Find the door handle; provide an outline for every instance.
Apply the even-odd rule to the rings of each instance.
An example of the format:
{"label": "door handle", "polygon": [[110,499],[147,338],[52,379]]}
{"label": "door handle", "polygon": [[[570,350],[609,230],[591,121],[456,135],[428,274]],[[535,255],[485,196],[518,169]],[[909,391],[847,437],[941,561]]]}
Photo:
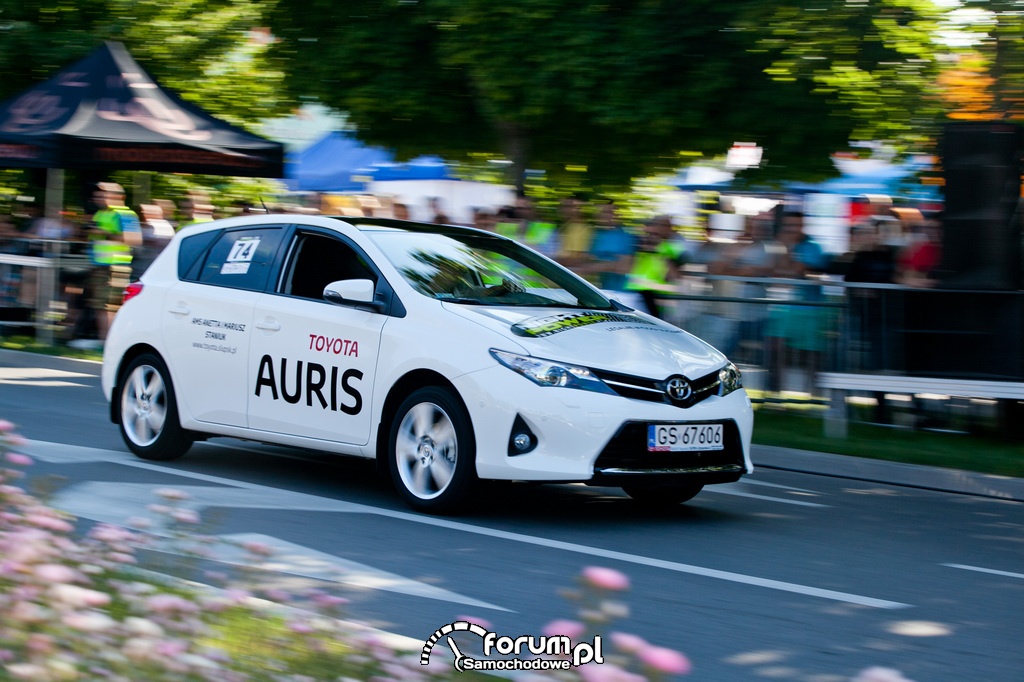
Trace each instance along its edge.
{"label": "door handle", "polygon": [[183,303],[179,303],[168,308],[170,313],[176,315],[188,315],[191,311],[189,307]]}
{"label": "door handle", "polygon": [[271,319],[266,319],[256,323],[256,328],[266,331],[278,331],[281,329],[281,325],[278,321]]}

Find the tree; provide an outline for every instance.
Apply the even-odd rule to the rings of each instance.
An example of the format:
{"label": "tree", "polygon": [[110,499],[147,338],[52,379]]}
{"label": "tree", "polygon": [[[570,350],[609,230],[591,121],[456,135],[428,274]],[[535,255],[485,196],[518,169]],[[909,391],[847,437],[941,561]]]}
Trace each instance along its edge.
{"label": "tree", "polygon": [[992,79],[990,92],[992,96],[991,107],[994,117],[1020,121],[1024,119],[1024,17],[1020,3],[1013,0],[967,0],[964,4],[967,9],[977,10],[980,14],[972,25],[978,36],[978,43],[975,48],[982,59],[969,65],[976,70],[987,70],[987,75]]}
{"label": "tree", "polygon": [[829,99],[833,115],[840,115],[850,123],[850,139],[884,141],[897,147],[912,146],[931,131],[942,111],[933,87],[938,70],[936,37],[942,12],[931,0],[856,0],[846,1],[818,0],[810,3],[782,4],[772,11],[768,21],[773,28],[771,35],[761,39],[760,44],[778,56],[768,71],[778,81],[807,80],[815,84],[815,92]]}
{"label": "tree", "polygon": [[[831,0],[821,3],[822,12],[804,12],[807,3],[767,6],[760,0],[522,0],[500,3],[484,0],[279,0],[268,18],[292,95],[316,97],[325,104],[346,111],[366,141],[395,148],[401,156],[430,152],[461,159],[471,152],[490,151],[507,155],[520,185],[527,165],[555,174],[569,166],[586,167],[589,184],[627,183],[633,176],[678,166],[680,150],[722,154],[737,139],[765,145],[771,174],[789,177],[818,176],[829,171],[828,154],[844,147],[853,133],[904,133],[913,123],[924,80],[915,76],[929,69],[924,0]],[[864,96],[877,96],[888,87],[898,87],[897,97],[884,96],[864,110]],[[805,69],[803,60],[809,56],[824,59]]]}
{"label": "tree", "polygon": [[0,100],[14,96],[93,51],[104,39],[124,42],[133,56],[163,84],[220,117],[241,125],[253,125],[264,117],[286,111],[287,102],[277,96],[283,74],[272,68],[266,58],[267,39],[252,28],[258,27],[265,8],[261,0],[79,0],[73,3],[62,0],[0,0]]}

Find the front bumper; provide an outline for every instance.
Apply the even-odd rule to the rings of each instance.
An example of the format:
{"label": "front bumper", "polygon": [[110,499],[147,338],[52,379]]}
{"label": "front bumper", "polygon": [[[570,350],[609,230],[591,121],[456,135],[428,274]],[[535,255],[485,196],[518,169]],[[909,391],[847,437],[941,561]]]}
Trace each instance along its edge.
{"label": "front bumper", "polygon": [[[749,455],[753,412],[745,392],[740,390],[723,397],[713,396],[687,408],[624,397],[563,388],[541,387],[501,366],[461,376],[454,383],[464,399],[473,422],[477,446],[477,474],[487,479],[577,482],[617,485],[640,478],[677,479],[707,484],[734,481],[753,470]],[[672,453],[647,451],[646,425],[654,423],[723,423],[724,450]],[[524,455],[510,452],[509,439],[518,418],[536,436],[536,446]]]}

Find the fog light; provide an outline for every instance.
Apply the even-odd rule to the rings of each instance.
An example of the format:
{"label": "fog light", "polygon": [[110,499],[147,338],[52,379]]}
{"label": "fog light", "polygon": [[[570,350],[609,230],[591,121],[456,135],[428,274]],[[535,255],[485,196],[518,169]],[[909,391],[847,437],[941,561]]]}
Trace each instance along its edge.
{"label": "fog light", "polygon": [[515,419],[509,434],[507,449],[508,456],[515,456],[524,455],[536,449],[538,445],[538,438],[523,418],[518,414]]}

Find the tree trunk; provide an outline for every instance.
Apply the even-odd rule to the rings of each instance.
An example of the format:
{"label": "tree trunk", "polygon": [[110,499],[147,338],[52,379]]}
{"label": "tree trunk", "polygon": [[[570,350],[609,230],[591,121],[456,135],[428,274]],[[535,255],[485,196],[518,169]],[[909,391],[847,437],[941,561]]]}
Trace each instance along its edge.
{"label": "tree trunk", "polygon": [[515,186],[517,193],[525,194],[525,179],[527,163],[529,155],[529,138],[526,130],[521,125],[511,122],[500,122],[498,126],[502,147],[505,154],[512,163],[509,167],[510,182]]}

